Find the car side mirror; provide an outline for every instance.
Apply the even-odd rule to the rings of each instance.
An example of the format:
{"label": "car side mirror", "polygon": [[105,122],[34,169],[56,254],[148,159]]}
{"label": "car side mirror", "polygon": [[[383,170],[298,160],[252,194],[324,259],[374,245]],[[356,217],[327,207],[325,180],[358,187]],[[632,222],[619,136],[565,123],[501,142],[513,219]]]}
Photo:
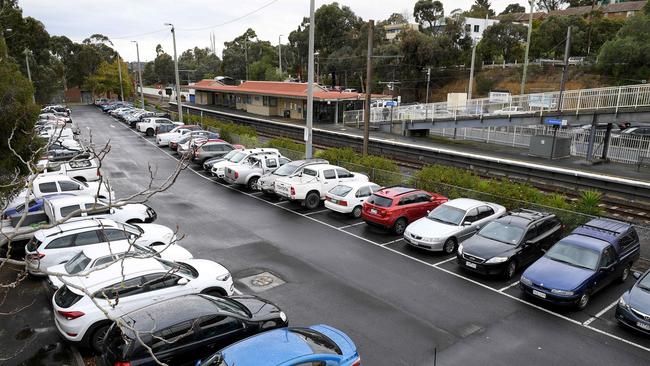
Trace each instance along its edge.
{"label": "car side mirror", "polygon": [[462,226],[468,226],[472,225],[472,222],[468,221],[464,221],[462,224]]}
{"label": "car side mirror", "polygon": [[634,278],[637,279],[639,279],[641,277],[642,273],[637,271],[635,271],[632,273]]}
{"label": "car side mirror", "polygon": [[179,285],[183,286],[189,283],[189,280],[188,279],[183,277],[184,278],[180,278],[177,282],[177,285]]}

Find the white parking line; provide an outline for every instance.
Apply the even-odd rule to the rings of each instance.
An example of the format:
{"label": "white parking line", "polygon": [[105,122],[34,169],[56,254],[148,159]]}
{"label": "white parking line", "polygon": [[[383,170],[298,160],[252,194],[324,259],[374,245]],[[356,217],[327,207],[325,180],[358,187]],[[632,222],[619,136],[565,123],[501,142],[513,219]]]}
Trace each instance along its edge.
{"label": "white parking line", "polygon": [[[292,201],[284,200],[283,201],[275,202],[276,203],[269,202],[271,204],[278,206],[281,204],[286,204],[291,202]],[[257,197],[251,195],[246,193],[247,192],[241,192],[240,190],[241,193],[257,198]],[[219,182],[216,183],[223,185],[222,186],[228,187]],[[268,201],[263,200],[266,202],[268,202]]]}
{"label": "white parking line", "polygon": [[325,210],[321,210],[313,212],[306,213],[305,215],[309,216],[311,215],[315,215],[321,213],[328,212],[331,210],[327,209],[323,209]]}
{"label": "white parking line", "polygon": [[258,191],[256,192],[251,192],[250,195],[255,196],[260,196],[264,194],[264,192]]}
{"label": "white parking line", "polygon": [[506,290],[519,284],[519,280],[517,280],[517,281],[498,290],[500,292],[502,292]]}
{"label": "white parking line", "polygon": [[386,243],[380,244],[380,246],[384,247],[384,246],[398,242],[404,239],[402,238],[398,238],[400,239],[393,240]]}
{"label": "white parking line", "polygon": [[[270,202],[246,192],[239,191],[227,185],[204,176],[193,169],[189,170],[207,181],[216,183],[228,189],[234,190],[255,199],[277,207],[336,230],[389,251],[427,266],[441,271],[476,285],[485,289],[509,298],[513,300],[529,306],[550,315],[567,321],[575,325],[580,326],[645,351],[650,352],[650,348],[594,327],[589,324],[584,324],[578,321],[545,308],[505,292],[500,291],[473,279],[453,272],[435,264],[432,264],[399,251],[350,232],[348,232],[337,227],[286,207],[279,206],[279,204]],[[164,152],[164,150],[131,129],[128,129],[153,146]],[[173,156],[169,155],[172,159],[177,160]]]}
{"label": "white parking line", "polygon": [[337,228],[340,229],[345,229],[361,225],[365,224],[365,222],[363,221],[358,223],[342,226]]}
{"label": "white parking line", "polygon": [[582,324],[586,326],[587,326],[607,312],[619,302],[619,299],[618,299],[612,303],[605,308],[603,309],[594,316],[590,318]]}
{"label": "white parking line", "polygon": [[456,259],[456,257],[455,255],[450,258],[434,263],[434,266],[438,266],[451,261]]}

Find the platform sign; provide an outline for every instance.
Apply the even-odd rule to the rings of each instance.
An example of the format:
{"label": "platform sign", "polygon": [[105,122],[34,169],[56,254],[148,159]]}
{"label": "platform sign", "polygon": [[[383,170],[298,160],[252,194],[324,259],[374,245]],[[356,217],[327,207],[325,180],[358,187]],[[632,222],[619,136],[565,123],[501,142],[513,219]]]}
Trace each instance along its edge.
{"label": "platform sign", "polygon": [[539,94],[529,94],[529,107],[533,107],[548,109],[556,107],[555,106],[553,94],[537,93]]}
{"label": "platform sign", "polygon": [[385,107],[395,107],[397,106],[397,102],[393,101],[388,101],[386,102],[385,103]]}
{"label": "platform sign", "polygon": [[489,102],[492,103],[501,103],[505,104],[510,103],[511,98],[511,94],[508,92],[490,92],[489,95]]}
{"label": "platform sign", "polygon": [[544,123],[545,125],[556,126],[566,126],[568,123],[568,121],[566,120],[557,119],[553,118],[546,118],[544,119]]}

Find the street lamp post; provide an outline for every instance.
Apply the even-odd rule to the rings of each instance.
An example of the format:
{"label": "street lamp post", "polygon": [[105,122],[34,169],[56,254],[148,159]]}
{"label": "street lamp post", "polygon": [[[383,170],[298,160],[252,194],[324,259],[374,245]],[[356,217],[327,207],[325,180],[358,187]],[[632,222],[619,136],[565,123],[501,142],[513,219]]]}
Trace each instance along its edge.
{"label": "street lamp post", "polygon": [[[32,82],[30,67],[29,58],[32,52],[29,49],[25,48],[24,52],[25,56],[26,68],[27,73],[29,82],[33,85]],[[34,92],[32,95],[32,99],[35,104],[35,89]]]}
{"label": "street lamp post", "polygon": [[9,60],[7,59],[9,58],[8,51],[8,43],[6,42],[7,38],[5,35],[5,32],[10,32],[13,30],[10,28],[5,28],[7,29],[0,30],[0,35],[2,35],[5,45],[5,59]]}
{"label": "street lamp post", "polygon": [[175,29],[173,24],[169,23],[164,24],[171,27],[171,31],[173,38],[173,44],[174,56],[175,70],[176,92],[176,99],[178,110],[178,114],[179,122],[183,122],[181,99],[180,83],[178,63],[176,46]]}
{"label": "street lamp post", "polygon": [[474,74],[475,66],[476,50],[478,42],[478,40],[474,39],[472,39],[473,44],[472,47],[471,65],[470,70],[470,75],[468,88],[467,99],[470,100],[472,99],[473,89]]}
{"label": "street lamp post", "polygon": [[520,89],[520,93],[522,96],[525,92],[525,87],[527,75],[528,62],[530,46],[532,33],[533,20],[534,0],[529,0],[530,6],[530,11],[528,28],[526,48],[525,51],[523,71],[522,80]]}
{"label": "street lamp post", "polygon": [[143,90],[143,82],[142,77],[140,60],[139,55],[139,46],[137,41],[130,41],[134,43],[135,43],[136,47],[137,58],[138,68],[138,76],[140,88],[140,90],[141,108],[143,109],[145,108]]}
{"label": "street lamp post", "polygon": [[279,40],[278,44],[278,48],[279,66],[279,72],[281,76],[282,74],[282,61],[281,44],[281,39],[282,35],[279,35],[278,40]]}
{"label": "street lamp post", "polygon": [[121,64],[121,59],[119,55],[117,56],[118,66],[118,72],[120,87],[120,97],[123,102],[124,100],[123,83],[122,79]]}
{"label": "street lamp post", "polygon": [[315,0],[310,0],[310,16],[308,50],[308,77],[307,100],[307,114],[306,119],[305,142],[306,142],[305,147],[306,148],[305,157],[308,159],[312,157],[312,137],[313,115],[313,95],[314,73],[314,49],[315,15],[314,17]]}

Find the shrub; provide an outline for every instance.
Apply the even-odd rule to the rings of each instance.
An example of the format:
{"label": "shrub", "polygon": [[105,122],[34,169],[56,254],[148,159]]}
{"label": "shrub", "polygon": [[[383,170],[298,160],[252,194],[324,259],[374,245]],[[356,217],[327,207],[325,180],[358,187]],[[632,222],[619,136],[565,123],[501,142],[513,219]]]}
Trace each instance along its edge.
{"label": "shrub", "polygon": [[592,190],[587,190],[580,192],[578,199],[575,203],[575,210],[586,214],[591,215],[597,216],[601,214],[603,209],[599,206],[602,198],[602,193],[598,191]]}
{"label": "shrub", "polygon": [[354,162],[359,156],[353,149],[349,148],[331,148],[326,150],[318,151],[316,154],[317,157],[322,158],[328,160],[332,164],[341,164],[345,162]]}
{"label": "shrub", "polygon": [[290,139],[285,137],[276,138],[269,140],[266,144],[267,147],[282,149],[290,150],[298,152],[301,152],[305,150],[305,145],[301,143],[297,143]]}

